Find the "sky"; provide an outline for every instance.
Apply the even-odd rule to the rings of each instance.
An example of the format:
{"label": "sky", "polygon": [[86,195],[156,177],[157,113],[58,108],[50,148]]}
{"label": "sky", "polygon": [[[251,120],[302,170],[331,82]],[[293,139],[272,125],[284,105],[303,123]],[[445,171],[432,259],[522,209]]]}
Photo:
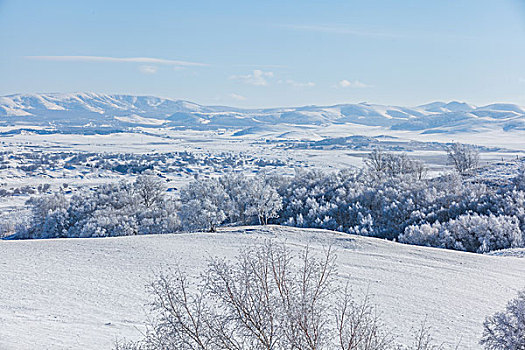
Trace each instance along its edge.
{"label": "sky", "polygon": [[337,104],[361,102],[413,106],[434,101],[465,101],[479,106],[500,101],[525,105],[525,0],[411,0],[239,1],[227,0],[193,1],[112,1],[0,0],[0,96],[18,93],[77,92],[148,95],[187,100],[206,105],[224,105],[244,107],[264,107]]}

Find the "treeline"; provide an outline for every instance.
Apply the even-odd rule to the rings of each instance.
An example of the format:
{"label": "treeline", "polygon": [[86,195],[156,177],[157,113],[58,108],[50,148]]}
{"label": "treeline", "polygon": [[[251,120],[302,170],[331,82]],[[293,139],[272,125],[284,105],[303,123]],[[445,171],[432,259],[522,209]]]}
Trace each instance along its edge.
{"label": "treeline", "polygon": [[[102,186],[96,189],[79,193],[68,199],[61,193],[32,199],[28,202],[32,214],[28,225],[18,228],[14,237],[24,238],[112,236],[201,230],[214,231],[222,225],[278,224],[309,228],[321,228],[400,241],[406,243],[477,252],[523,246],[525,227],[525,177],[523,172],[506,185],[496,187],[469,181],[468,169],[462,165],[459,172],[430,179],[426,178],[423,164],[406,156],[387,153],[378,150],[371,153],[364,169],[351,169],[334,172],[324,172],[317,170],[297,170],[294,178],[260,173],[253,176],[232,173],[216,178],[198,178],[181,190],[178,198],[166,194],[163,180],[154,176],[142,175],[133,183],[122,183]],[[475,165],[474,158],[470,156],[467,161]]]}
{"label": "treeline", "polygon": [[180,172],[193,173],[191,168],[210,171],[221,172],[225,169],[236,169],[248,166],[258,169],[266,167],[282,167],[288,165],[286,161],[275,159],[266,159],[247,154],[240,154],[225,152],[217,154],[205,153],[207,154],[194,153],[186,151],[176,152],[135,154],[131,153],[108,153],[86,152],[54,152],[38,149],[20,152],[8,151],[0,152],[0,169],[18,169],[30,175],[40,171],[69,169],[68,170],[78,169],[105,170],[121,174],[132,174],[139,175],[146,172],[154,171],[158,173],[169,173]]}

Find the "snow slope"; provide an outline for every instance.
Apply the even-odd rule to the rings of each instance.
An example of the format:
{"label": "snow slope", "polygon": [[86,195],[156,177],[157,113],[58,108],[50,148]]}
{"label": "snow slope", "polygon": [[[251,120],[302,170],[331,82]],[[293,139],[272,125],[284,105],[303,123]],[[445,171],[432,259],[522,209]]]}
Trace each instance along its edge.
{"label": "snow slope", "polygon": [[144,287],[159,269],[179,262],[188,273],[196,274],[203,269],[209,256],[233,257],[244,246],[266,238],[285,240],[292,249],[297,250],[309,243],[317,253],[332,242],[337,249],[340,276],[349,280],[357,298],[368,290],[387,324],[396,328],[396,333],[402,335],[425,319],[434,327],[436,338],[454,344],[460,341],[459,349],[476,349],[484,317],[502,308],[525,284],[525,258],[479,255],[431,248],[410,246],[372,238],[339,234],[322,230],[275,227],[246,227],[225,229],[217,234],[206,233],[123,237],[118,238],[0,241],[0,349],[109,349],[117,338],[139,338],[145,318],[145,307],[148,297]]}

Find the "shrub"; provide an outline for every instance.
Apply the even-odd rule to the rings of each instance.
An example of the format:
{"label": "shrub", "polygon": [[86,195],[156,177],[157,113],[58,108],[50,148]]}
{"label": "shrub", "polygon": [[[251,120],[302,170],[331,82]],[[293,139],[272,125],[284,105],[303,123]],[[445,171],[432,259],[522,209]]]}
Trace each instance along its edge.
{"label": "shrub", "polygon": [[510,300],[504,311],[495,313],[494,315],[487,317],[484,323],[484,327],[483,336],[480,343],[487,350],[525,350],[525,291],[520,291],[517,298]]}

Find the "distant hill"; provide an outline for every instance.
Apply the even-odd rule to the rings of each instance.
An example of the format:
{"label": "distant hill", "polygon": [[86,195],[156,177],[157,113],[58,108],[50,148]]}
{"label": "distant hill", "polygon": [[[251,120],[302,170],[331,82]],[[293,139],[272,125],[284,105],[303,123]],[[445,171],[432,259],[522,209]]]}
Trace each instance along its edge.
{"label": "distant hill", "polygon": [[244,109],[221,106],[205,106],[182,100],[175,100],[149,96],[113,95],[90,93],[50,94],[19,94],[0,97],[0,126],[36,126],[50,130],[65,131],[74,129],[97,130],[110,130],[141,126],[150,128],[167,127],[180,127],[200,129],[232,128],[239,129],[261,129],[278,125],[317,126],[337,124],[352,124],[383,127],[395,130],[407,130],[428,133],[449,133],[471,131],[482,129],[503,130],[525,130],[525,108],[512,104],[494,104],[478,107],[462,102],[436,102],[415,107],[389,106],[363,103],[328,106],[310,106],[287,108],[255,109]]}

